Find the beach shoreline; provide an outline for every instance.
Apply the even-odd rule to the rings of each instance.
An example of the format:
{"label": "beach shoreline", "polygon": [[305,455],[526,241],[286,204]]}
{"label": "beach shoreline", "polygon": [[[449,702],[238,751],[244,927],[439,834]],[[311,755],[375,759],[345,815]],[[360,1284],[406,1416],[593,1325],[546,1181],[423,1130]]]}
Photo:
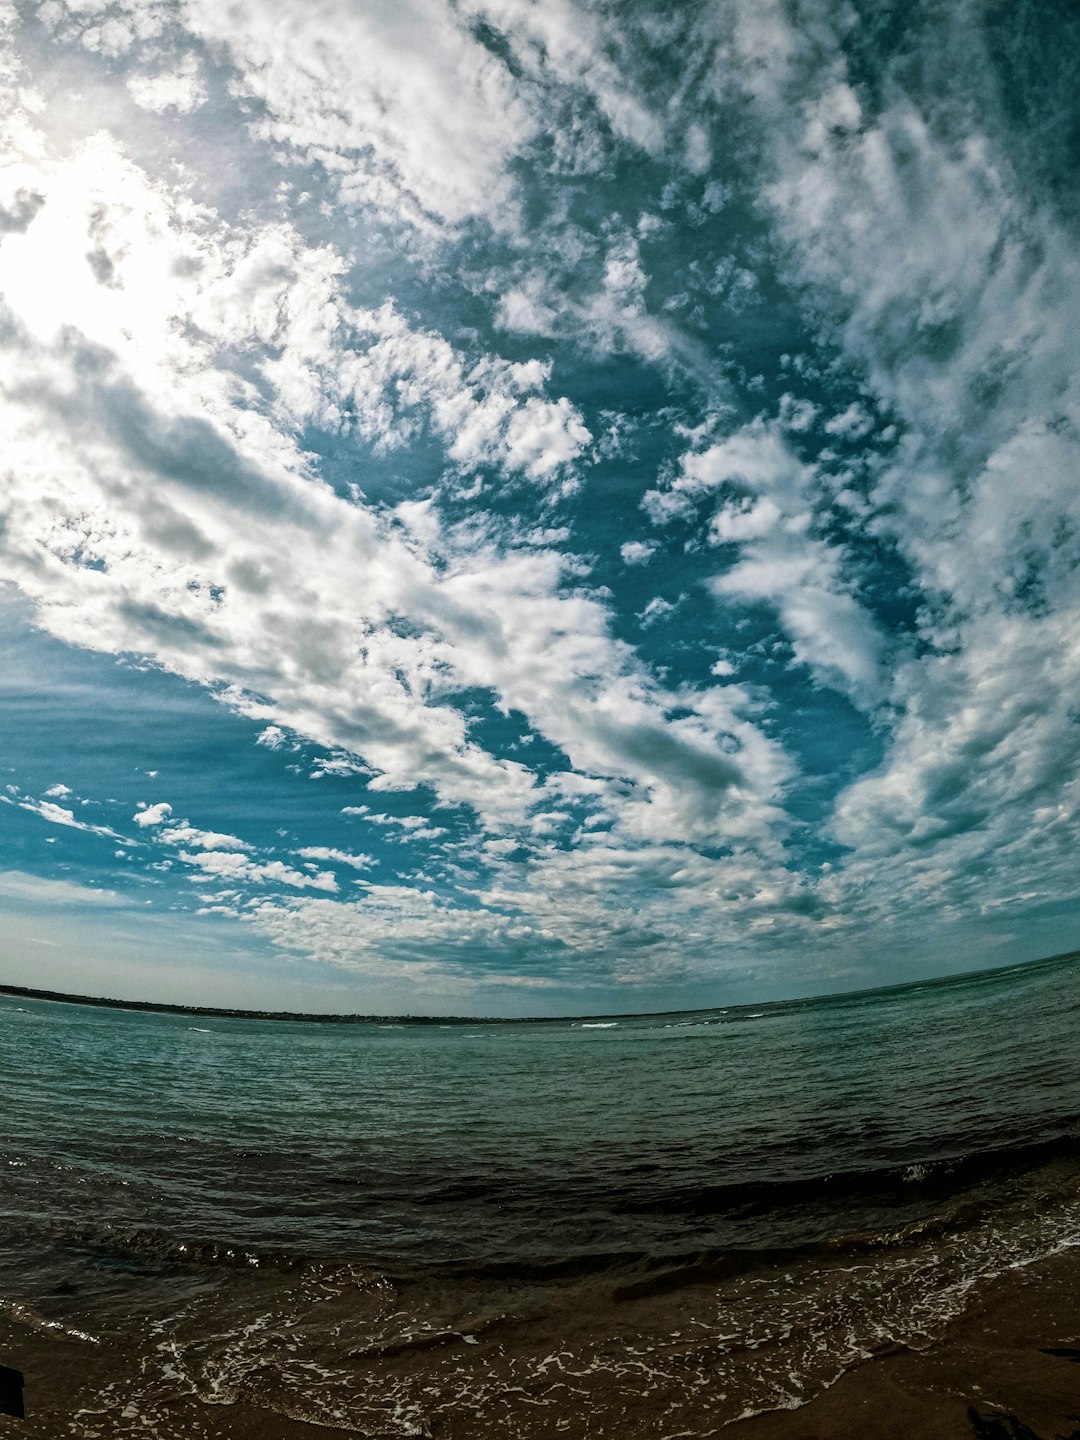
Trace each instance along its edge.
{"label": "beach shoreline", "polygon": [[[740,1418],[722,1375],[684,1404],[673,1353],[661,1364],[643,1367],[637,1397],[631,1385],[567,1383],[564,1403],[502,1385],[485,1406],[481,1377],[499,1357],[512,1368],[514,1345],[535,1349],[539,1337],[524,1316],[517,1341],[509,1334],[489,1353],[468,1347],[465,1333],[446,1331],[401,1352],[387,1369],[388,1347],[378,1352],[385,1383],[415,1402],[350,1416],[347,1402],[335,1413],[305,1408],[302,1392],[261,1394],[254,1372],[234,1391],[201,1388],[167,1369],[148,1393],[144,1357],[125,1352],[106,1336],[91,1338],[28,1307],[6,1306],[0,1316],[0,1360],[24,1370],[26,1419],[0,1418],[0,1434],[35,1440],[152,1435],[158,1440],[325,1440],[342,1436],[435,1440],[546,1440],[556,1436],[574,1440],[699,1440],[722,1434],[738,1440],[1004,1440],[1062,1440],[1080,1429],[1080,1249],[1070,1248],[972,1285],[962,1312],[942,1325],[940,1334],[916,1345],[883,1339],[876,1353],[850,1364],[833,1384],[807,1387],[805,1404]],[[593,1335],[596,1354],[619,1349],[646,1354],[649,1326],[665,1332],[692,1312],[701,1295],[680,1295],[629,1307],[611,1336]],[[453,1347],[461,1359],[476,1359],[475,1402],[455,1413],[436,1404],[442,1349]],[[602,1316],[579,1315],[575,1351],[589,1327],[603,1326]],[[366,1358],[354,1350],[351,1362],[361,1382]],[[779,1351],[800,1337],[772,1338]]]}
{"label": "beach shoreline", "polygon": [[974,1288],[967,1308],[946,1326],[940,1338],[923,1349],[897,1344],[852,1369],[798,1410],[765,1414],[733,1424],[724,1432],[740,1440],[849,1440],[872,1436],[877,1440],[951,1440],[974,1436],[980,1440],[1071,1440],[1080,1430],[1080,1250],[1071,1248],[1027,1266],[1013,1269]]}

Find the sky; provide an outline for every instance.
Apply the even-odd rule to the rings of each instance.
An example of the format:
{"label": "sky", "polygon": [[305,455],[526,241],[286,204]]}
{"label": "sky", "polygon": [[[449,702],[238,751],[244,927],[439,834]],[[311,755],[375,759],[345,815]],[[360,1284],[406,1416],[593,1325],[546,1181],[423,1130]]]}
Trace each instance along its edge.
{"label": "sky", "polygon": [[684,0],[677,4],[567,0],[0,0],[0,981],[83,993],[273,1009],[534,1015],[675,1008],[834,991],[1031,958],[1079,945],[1077,780],[1080,757],[1080,219],[1079,11],[1066,0]]}

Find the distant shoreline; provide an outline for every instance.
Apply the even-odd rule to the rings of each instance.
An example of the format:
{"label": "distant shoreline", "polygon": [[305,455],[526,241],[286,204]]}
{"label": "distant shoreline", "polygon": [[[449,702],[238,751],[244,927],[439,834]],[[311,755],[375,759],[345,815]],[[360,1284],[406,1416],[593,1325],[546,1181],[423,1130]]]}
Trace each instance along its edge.
{"label": "distant shoreline", "polygon": [[0,983],[0,995],[19,998],[112,1009],[203,1017],[334,1024],[382,1024],[413,1025],[542,1023],[567,1017],[505,1017],[384,1015],[376,1014],[295,1012],[187,1005],[179,1003],[125,1000],[103,997],[93,997]]}
{"label": "distant shoreline", "polygon": [[571,1022],[660,1018],[664,1016],[806,1005],[893,992],[972,979],[977,976],[1070,959],[1080,959],[1080,951],[1071,950],[1026,961],[887,985],[767,1001],[752,1001],[650,1012],[612,1012],[543,1016],[507,1016],[380,1014],[297,1012],[187,1005],[179,1003],[129,1000],[90,996],[0,983],[0,996],[111,1009],[199,1017],[306,1023],[399,1025],[407,1026],[554,1024]]}

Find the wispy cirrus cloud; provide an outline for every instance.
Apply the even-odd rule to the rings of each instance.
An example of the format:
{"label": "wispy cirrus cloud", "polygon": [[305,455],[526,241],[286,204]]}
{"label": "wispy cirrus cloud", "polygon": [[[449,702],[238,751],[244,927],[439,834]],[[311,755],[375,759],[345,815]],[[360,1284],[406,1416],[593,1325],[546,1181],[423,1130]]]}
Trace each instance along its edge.
{"label": "wispy cirrus cloud", "polygon": [[52,824],[96,835],[116,841],[126,846],[132,846],[135,842],[107,826],[98,825],[78,819],[72,810],[47,799],[35,799],[28,797],[13,798],[9,796],[0,796],[0,800],[35,815]]}
{"label": "wispy cirrus cloud", "polygon": [[84,885],[68,880],[50,878],[14,870],[0,871],[0,894],[8,901],[36,906],[92,907],[110,909],[130,906],[134,903],[130,897],[114,890]]}

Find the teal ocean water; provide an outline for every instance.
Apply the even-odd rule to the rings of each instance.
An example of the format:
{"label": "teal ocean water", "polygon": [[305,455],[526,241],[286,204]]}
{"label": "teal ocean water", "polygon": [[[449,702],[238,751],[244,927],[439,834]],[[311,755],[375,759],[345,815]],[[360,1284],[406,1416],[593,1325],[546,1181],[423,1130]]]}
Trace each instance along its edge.
{"label": "teal ocean water", "polygon": [[[0,1302],[14,1346],[21,1331],[139,1358],[127,1381],[130,1433],[171,1434],[164,1418],[181,1397],[234,1406],[258,1396],[275,1412],[365,1434],[417,1435],[506,1388],[557,1404],[552,1354],[595,1357],[617,1332],[688,1334],[714,1358],[685,1363],[681,1386],[702,1402],[723,1341],[733,1415],[793,1402],[887,1339],[932,1333],[980,1279],[1080,1241],[1076,1156],[1080,1125],[1080,958],[1068,957],[896,989],[804,1001],[648,1017],[483,1024],[312,1024],[136,1012],[0,997],[0,1199],[6,1242],[0,1268]],[[129,1434],[107,1405],[100,1426],[84,1414],[73,1434]],[[631,1386],[597,1361],[589,1383]]]}

